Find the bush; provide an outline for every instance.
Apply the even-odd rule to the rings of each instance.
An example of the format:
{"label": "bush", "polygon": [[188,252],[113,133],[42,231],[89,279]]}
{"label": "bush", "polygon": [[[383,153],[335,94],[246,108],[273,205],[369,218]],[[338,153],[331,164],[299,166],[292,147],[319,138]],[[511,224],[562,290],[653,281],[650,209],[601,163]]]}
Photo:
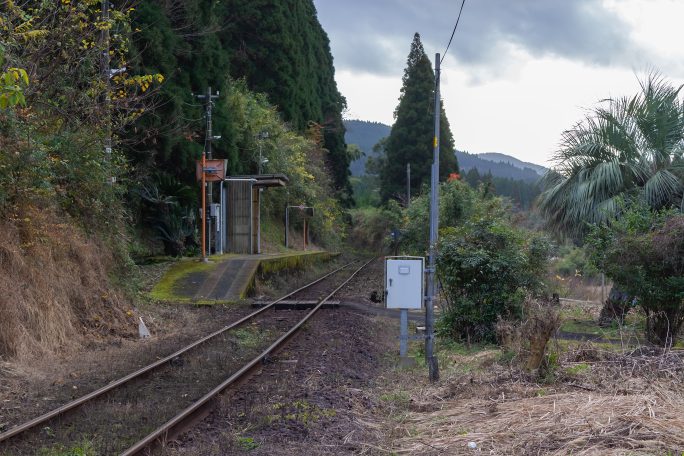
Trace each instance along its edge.
{"label": "bush", "polygon": [[565,245],[558,248],[557,259],[553,264],[553,268],[557,274],[565,277],[572,276],[580,276],[588,278],[594,278],[600,273],[589,260],[588,256],[584,247],[579,247],[572,245]]}
{"label": "bush", "polygon": [[382,253],[384,247],[391,243],[390,236],[391,230],[400,228],[401,224],[401,211],[396,202],[390,199],[386,207],[378,208],[367,207],[351,210],[350,213],[352,221],[350,235],[350,242],[357,247],[366,250],[374,252]]}
{"label": "bush", "polygon": [[495,326],[497,319],[518,320],[522,317],[522,305],[527,294],[539,293],[544,287],[542,280],[546,270],[550,244],[544,237],[514,228],[506,220],[499,218],[482,218],[459,227],[446,229],[440,244],[440,253],[438,259],[438,273],[449,302],[438,326],[441,332],[455,338],[464,338],[470,341],[493,341],[495,337]]}
{"label": "bush", "polygon": [[[503,217],[503,207],[499,198],[483,198],[480,194],[465,183],[458,180],[454,180],[440,184],[440,195],[439,208],[440,218],[439,223],[440,227],[445,228],[458,226],[475,217]],[[429,240],[429,227],[430,205],[429,192],[426,187],[424,193],[411,201],[411,205],[405,210],[405,223],[401,243],[402,249],[408,254],[422,255],[427,251]]]}
{"label": "bush", "polygon": [[594,227],[590,236],[590,242],[597,248],[597,256],[603,262],[606,274],[630,295],[636,297],[637,304],[644,310],[647,316],[646,338],[651,342],[663,346],[671,346],[684,322],[684,215],[671,212],[655,212],[643,207],[635,207],[628,210],[621,219],[611,226]]}

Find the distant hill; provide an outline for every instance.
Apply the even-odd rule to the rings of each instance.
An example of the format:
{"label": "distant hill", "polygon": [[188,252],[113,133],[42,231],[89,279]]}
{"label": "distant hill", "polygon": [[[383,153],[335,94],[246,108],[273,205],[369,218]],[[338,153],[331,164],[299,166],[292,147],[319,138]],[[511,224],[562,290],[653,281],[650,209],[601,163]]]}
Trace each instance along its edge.
{"label": "distant hill", "polygon": [[478,158],[479,158],[495,162],[506,163],[512,164],[514,166],[521,169],[530,168],[534,170],[541,176],[545,174],[548,169],[543,166],[527,162],[522,161],[511,156],[499,153],[493,152],[489,152],[487,153],[481,153],[477,154]]}
{"label": "distant hill", "polygon": [[[465,152],[457,151],[456,154],[460,168],[464,173],[475,167],[482,176],[490,172],[493,176],[517,180],[523,180],[527,182],[536,182],[546,171],[546,167],[523,161],[509,155],[493,152],[477,154],[472,154]],[[350,168],[353,177],[365,174],[365,164],[368,156],[374,156],[373,147],[381,139],[389,135],[391,130],[390,126],[382,123],[357,120],[345,120],[344,124],[346,128],[345,143],[358,145],[365,155],[351,163]]]}
{"label": "distant hill", "polygon": [[365,174],[365,165],[367,157],[374,155],[372,150],[374,145],[381,139],[389,135],[391,130],[391,126],[377,122],[373,122],[358,120],[344,120],[344,124],[346,129],[345,140],[346,144],[356,144],[363,151],[365,155],[349,164],[352,176],[359,176]]}
{"label": "distant hill", "polygon": [[[474,168],[482,175],[489,173],[493,176],[529,182],[534,182],[538,181],[545,171],[544,167],[522,161],[510,156],[501,153],[471,154],[466,152],[456,151],[456,154],[462,174]],[[483,158],[484,155],[491,158]]]}

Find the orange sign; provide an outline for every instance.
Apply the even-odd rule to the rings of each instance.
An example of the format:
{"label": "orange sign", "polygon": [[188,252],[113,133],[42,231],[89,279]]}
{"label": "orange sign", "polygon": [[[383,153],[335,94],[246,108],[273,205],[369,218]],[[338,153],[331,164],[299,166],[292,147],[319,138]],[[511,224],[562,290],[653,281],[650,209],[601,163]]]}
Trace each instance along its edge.
{"label": "orange sign", "polygon": [[[207,160],[204,161],[206,164],[204,172],[206,181],[210,182],[221,181],[225,178],[225,171],[228,160],[218,159]],[[202,161],[197,159],[196,164],[196,177],[199,182],[202,178]]]}

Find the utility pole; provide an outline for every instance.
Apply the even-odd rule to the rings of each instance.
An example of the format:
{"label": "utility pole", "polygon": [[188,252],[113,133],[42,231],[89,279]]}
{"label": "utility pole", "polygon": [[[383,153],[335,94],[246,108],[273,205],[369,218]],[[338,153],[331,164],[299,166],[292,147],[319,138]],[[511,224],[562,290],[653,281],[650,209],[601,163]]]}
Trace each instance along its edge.
{"label": "utility pole", "polygon": [[435,99],[433,151],[434,151],[431,178],[430,223],[429,261],[427,271],[426,322],[426,339],[425,343],[426,359],[428,365],[430,381],[434,382],[439,380],[439,372],[438,361],[434,354],[434,307],[436,291],[436,248],[438,240],[439,210],[439,189],[438,185],[439,177],[440,131],[440,54],[437,53],[435,59]]}
{"label": "utility pole", "polygon": [[410,163],[407,163],[407,198],[406,205],[407,209],[410,206],[411,188],[410,165]]}
{"label": "utility pole", "polygon": [[[104,84],[104,115],[105,129],[104,146],[105,160],[108,165],[111,161],[112,147],[112,131],[111,108],[110,56],[109,53],[110,47],[109,6],[109,0],[102,0],[101,5],[101,21],[103,25],[101,30],[100,39],[101,40],[100,47],[101,52],[100,61],[100,66],[101,74]],[[111,185],[115,182],[115,176],[110,176],[108,180]]]}
{"label": "utility pole", "polygon": [[[219,98],[219,92],[212,94],[211,87],[207,87],[206,94],[196,95],[198,99],[205,101],[205,111],[206,127],[205,140],[202,157],[202,209],[203,219],[202,224],[203,254],[203,261],[207,261],[207,250],[210,255],[211,251],[211,217],[207,217],[207,207],[211,207],[213,201],[212,186],[212,182],[207,183],[204,178],[207,159],[212,160],[212,141],[215,139],[220,139],[220,136],[213,136],[212,127],[212,114],[213,100]],[[209,233],[209,238],[207,243],[205,244],[206,233]],[[206,251],[204,247],[209,247]]]}

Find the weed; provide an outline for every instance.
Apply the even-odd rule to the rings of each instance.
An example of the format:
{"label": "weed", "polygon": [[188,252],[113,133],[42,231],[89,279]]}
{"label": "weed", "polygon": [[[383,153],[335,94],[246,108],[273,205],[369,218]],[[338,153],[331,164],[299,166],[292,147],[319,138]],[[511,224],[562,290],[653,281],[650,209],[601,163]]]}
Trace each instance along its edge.
{"label": "weed", "polygon": [[590,369],[592,367],[588,364],[584,363],[579,363],[566,369],[566,373],[570,375],[577,375],[582,373]]}
{"label": "weed", "polygon": [[249,327],[245,328],[240,328],[234,331],[234,335],[237,339],[240,345],[245,348],[255,348],[260,346],[266,334],[260,331],[255,327]]}
{"label": "weed", "polygon": [[395,391],[383,394],[379,398],[380,400],[401,409],[407,409],[410,402],[410,395],[405,391]]}
{"label": "weed", "polygon": [[502,350],[501,354],[499,355],[498,360],[499,364],[506,365],[510,365],[516,357],[518,354],[513,350]]}
{"label": "weed", "polygon": [[235,439],[237,443],[240,448],[246,451],[250,451],[255,449],[259,447],[260,445],[251,437],[246,437],[240,436]]}
{"label": "weed", "polygon": [[279,415],[273,414],[266,417],[265,421],[267,425],[280,421],[295,421],[301,424],[306,425],[316,422],[324,418],[330,418],[335,416],[337,412],[333,409],[326,409],[322,408],[303,400],[297,400],[291,403],[276,403],[271,406]]}
{"label": "weed", "polygon": [[61,444],[51,448],[43,448],[37,451],[37,456],[96,456],[97,452],[92,441],[85,439],[71,447],[65,447]]}

